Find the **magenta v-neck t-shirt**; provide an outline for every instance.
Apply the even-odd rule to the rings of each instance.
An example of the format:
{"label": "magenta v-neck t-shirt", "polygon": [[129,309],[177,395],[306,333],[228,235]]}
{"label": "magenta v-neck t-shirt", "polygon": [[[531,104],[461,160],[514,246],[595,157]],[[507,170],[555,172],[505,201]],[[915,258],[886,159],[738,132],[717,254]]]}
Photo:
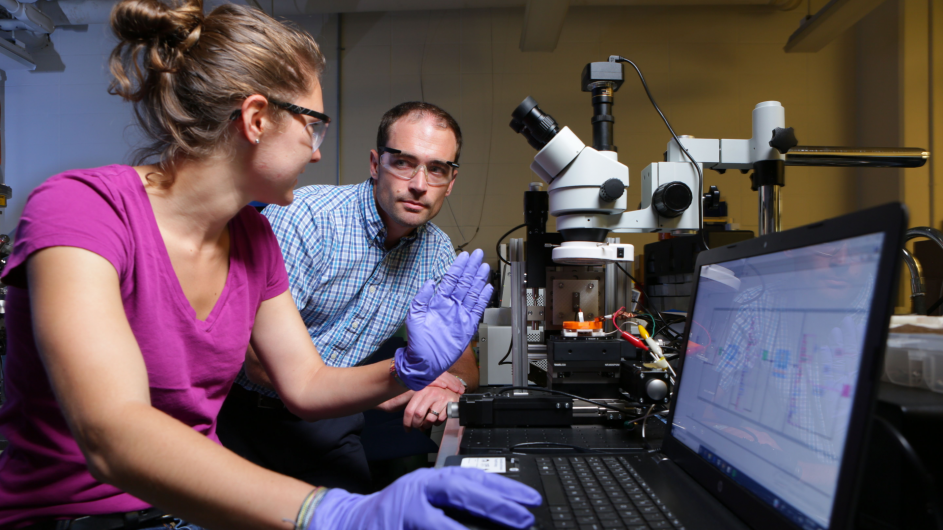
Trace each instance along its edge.
{"label": "magenta v-neck t-shirt", "polygon": [[43,520],[136,510],[148,507],[147,503],[93,478],[60,410],[34,342],[25,264],[31,254],[46,247],[65,246],[84,248],[107,259],[118,273],[124,309],[147,367],[152,405],[218,443],[215,431],[218,412],[243,362],[257,310],[262,302],[286,291],[289,286],[283,259],[268,221],[251,207],[243,208],[230,222],[230,266],[224,289],[206,320],[200,321],[185,296],[174,271],[143,184],[134,168],[118,165],[67,172],[50,178],[30,195],[18,226],[13,250],[1,280],[9,286],[5,308],[8,333],[8,352],[6,360],[7,401],[0,411],[0,433],[11,442],[0,458],[0,527],[19,527]]}

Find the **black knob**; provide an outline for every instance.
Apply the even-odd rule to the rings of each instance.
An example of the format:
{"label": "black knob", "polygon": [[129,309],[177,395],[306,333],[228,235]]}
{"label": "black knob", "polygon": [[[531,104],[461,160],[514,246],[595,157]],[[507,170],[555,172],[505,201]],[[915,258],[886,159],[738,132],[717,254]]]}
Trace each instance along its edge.
{"label": "black knob", "polygon": [[657,213],[664,217],[672,218],[680,216],[691,205],[693,197],[692,193],[689,187],[683,183],[675,181],[660,185],[652,195],[652,200],[653,206]]}
{"label": "black knob", "polygon": [[667,383],[661,379],[650,379],[645,385],[645,391],[648,397],[653,401],[659,402],[664,400],[668,395],[669,391]]}
{"label": "black knob", "polygon": [[709,191],[703,195],[704,205],[704,209],[710,209],[717,208],[720,203],[720,194],[719,189],[713,185],[709,187]]}
{"label": "black knob", "polygon": [[600,187],[599,195],[601,200],[604,202],[611,202],[617,200],[623,195],[625,190],[623,182],[617,178],[612,178],[603,183]]}
{"label": "black knob", "polygon": [[773,131],[772,138],[769,143],[770,146],[778,150],[781,154],[785,154],[799,143],[792,127],[784,128],[777,127]]}

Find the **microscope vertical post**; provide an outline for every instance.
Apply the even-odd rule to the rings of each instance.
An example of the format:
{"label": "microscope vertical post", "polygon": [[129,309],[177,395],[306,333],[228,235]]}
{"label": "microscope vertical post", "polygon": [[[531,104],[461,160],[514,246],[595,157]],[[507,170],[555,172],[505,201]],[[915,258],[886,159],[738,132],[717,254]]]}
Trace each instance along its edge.
{"label": "microscope vertical post", "polygon": [[778,101],[765,101],[756,105],[752,113],[752,127],[753,135],[749,142],[749,155],[753,163],[753,189],[758,192],[758,227],[760,236],[781,231],[781,210],[780,189],[784,184],[784,164],[788,147],[781,150],[773,146],[776,131],[785,129],[785,109]]}
{"label": "microscope vertical post", "polygon": [[[509,256],[511,264],[511,297],[512,329],[511,337],[512,349],[511,353],[512,365],[512,386],[527,387],[528,363],[527,332],[526,309],[527,311],[526,297],[525,268],[523,239],[515,238],[510,240],[509,251]],[[527,392],[518,390],[514,394]]]}
{"label": "microscope vertical post", "polygon": [[759,236],[781,231],[781,194],[780,185],[772,184],[758,186]]}

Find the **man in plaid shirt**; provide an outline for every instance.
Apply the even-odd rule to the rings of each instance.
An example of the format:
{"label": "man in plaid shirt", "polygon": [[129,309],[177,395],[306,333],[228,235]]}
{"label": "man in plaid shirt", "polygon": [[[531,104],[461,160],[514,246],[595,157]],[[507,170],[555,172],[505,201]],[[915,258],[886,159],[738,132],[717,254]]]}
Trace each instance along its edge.
{"label": "man in plaid shirt", "polygon": [[[344,367],[362,363],[403,324],[412,299],[427,279],[440,280],[456,256],[449,237],[431,222],[452,190],[457,173],[462,140],[460,127],[447,112],[429,103],[409,102],[398,105],[384,115],[377,135],[377,148],[370,153],[370,180],[352,186],[312,186],[296,190],[294,201],[289,207],[268,206],[263,212],[272,225],[285,260],[294,301],[325,364]],[[355,492],[369,492],[370,474],[359,434],[364,424],[363,414],[304,423],[285,409],[251,347],[245,365],[219,415],[218,434],[225,447],[264,467],[318,485],[343,488]],[[389,412],[405,408],[404,427],[425,428],[445,421],[447,403],[458,399],[467,386],[478,387],[478,367],[470,346],[450,370],[420,392],[408,391],[378,407]]]}

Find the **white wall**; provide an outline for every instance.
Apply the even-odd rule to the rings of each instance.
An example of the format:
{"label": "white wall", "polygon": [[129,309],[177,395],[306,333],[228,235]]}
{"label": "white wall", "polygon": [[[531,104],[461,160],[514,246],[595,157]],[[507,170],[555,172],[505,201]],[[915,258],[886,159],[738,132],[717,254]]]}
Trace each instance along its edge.
{"label": "white wall", "polygon": [[[523,9],[463,10],[416,13],[368,13],[344,15],[342,27],[342,141],[341,183],[354,183],[366,178],[367,152],[375,144],[376,127],[384,111],[399,102],[422,97],[445,108],[460,122],[465,138],[460,175],[450,199],[435,221],[458,244],[473,234],[481,217],[481,229],[470,248],[483,247],[493,262],[495,240],[506,230],[523,222],[523,192],[537,177],[527,168],[535,153],[508,125],[511,111],[529,94],[544,109],[590,144],[592,110],[589,94],[579,91],[580,74],[584,65],[618,53],[639,63],[657,101],[678,133],[710,138],[750,138],[752,109],[758,101],[777,100],[785,105],[787,123],[805,145],[853,145],[855,140],[854,38],[851,31],[817,54],[786,54],[781,50],[805,13],[805,8],[789,12],[743,7],[570,7],[556,51],[549,53],[519,51]],[[634,71],[626,65],[626,81],[615,97],[615,140],[621,161],[630,167],[629,205],[639,203],[639,175],[645,166],[660,159],[670,136],[646,98]],[[855,210],[853,172],[847,169],[789,168],[783,195],[784,227],[797,226]],[[704,184],[719,184],[734,220],[748,229],[757,229],[757,200],[746,176],[734,171],[723,175],[707,171]],[[622,235],[622,240],[638,247],[655,239],[650,235]]]}
{"label": "white wall", "polygon": [[[3,123],[2,166],[4,182],[12,188],[13,197],[4,212],[0,233],[13,231],[29,192],[50,176],[68,169],[100,166],[117,163],[130,163],[132,149],[138,145],[139,137],[134,127],[131,106],[106,92],[110,77],[106,61],[116,42],[107,24],[57,28],[52,35],[52,45],[43,50],[31,52],[38,65],[36,71],[14,70],[6,72],[2,87]],[[337,17],[316,15],[291,18],[294,22],[312,34],[329,60],[323,80],[326,113],[337,119]],[[310,167],[299,179],[299,185],[337,182],[337,127],[332,126],[322,148],[323,161]]]}

